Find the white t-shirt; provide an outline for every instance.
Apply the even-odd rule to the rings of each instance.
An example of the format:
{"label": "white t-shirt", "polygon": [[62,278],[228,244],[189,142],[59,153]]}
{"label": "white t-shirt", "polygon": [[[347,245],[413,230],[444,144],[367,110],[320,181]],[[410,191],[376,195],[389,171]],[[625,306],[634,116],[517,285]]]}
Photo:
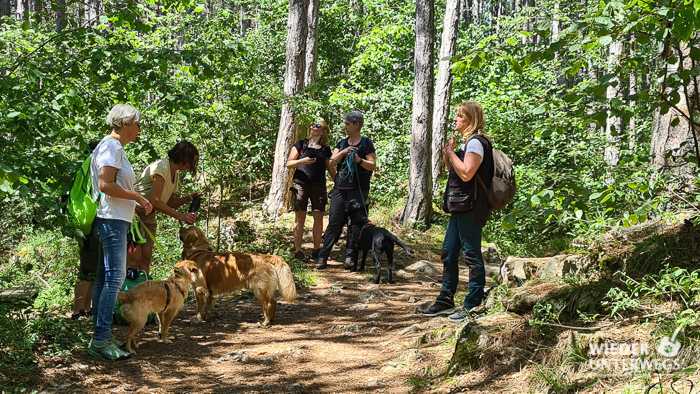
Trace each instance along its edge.
{"label": "white t-shirt", "polygon": [[484,151],[482,143],[477,139],[473,138],[470,140],[462,146],[462,150],[465,150],[467,153],[472,152],[477,154],[483,158],[484,156]]}
{"label": "white t-shirt", "polygon": [[[105,138],[97,147],[93,153],[90,167],[93,192],[93,198],[97,198],[100,192],[98,187],[100,168],[107,166],[117,168],[116,177],[116,183],[123,188],[127,190],[134,190],[135,173],[127,158],[120,142],[112,138]],[[103,193],[100,198],[97,214],[98,218],[123,220],[132,223],[136,201],[112,197]]]}

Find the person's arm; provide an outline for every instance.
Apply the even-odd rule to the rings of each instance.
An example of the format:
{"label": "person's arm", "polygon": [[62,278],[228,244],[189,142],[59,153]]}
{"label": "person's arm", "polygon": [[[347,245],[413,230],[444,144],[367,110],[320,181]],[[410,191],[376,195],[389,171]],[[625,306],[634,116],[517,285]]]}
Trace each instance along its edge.
{"label": "person's arm", "polygon": [[361,159],[357,154],[355,158],[356,163],[366,170],[370,171],[374,171],[376,168],[376,153],[370,153],[368,154],[367,154],[365,159]]}
{"label": "person's arm", "polygon": [[335,179],[336,173],[336,169],[335,162],[334,162],[329,159],[327,159],[326,162],[326,168],[331,178],[331,179]]}
{"label": "person's arm", "polygon": [[351,152],[357,151],[357,147],[353,146],[348,146],[348,147],[342,150],[335,148],[332,155],[331,154],[331,159],[337,162],[341,162],[340,161]]}
{"label": "person's arm", "polygon": [[[462,181],[466,182],[472,179],[479,167],[483,159],[479,154],[472,152],[468,152],[466,153],[463,161],[460,160],[454,151],[454,144],[447,143],[445,152],[446,158],[445,163],[452,163],[451,164]],[[452,145],[451,149],[447,150],[448,145]],[[449,164],[448,165],[449,170]]]}
{"label": "person's arm", "polygon": [[299,153],[296,147],[292,147],[291,151],[286,164],[286,167],[292,169],[296,168],[302,165],[310,164],[315,163],[316,159],[311,157],[307,157],[299,159]]}
{"label": "person's arm", "polygon": [[183,221],[189,224],[193,224],[196,220],[196,213],[182,213],[177,211],[164,202],[161,198],[165,182],[165,179],[159,174],[155,174],[153,177],[153,181],[151,189],[151,203],[156,210],[174,218],[177,220]]}
{"label": "person's arm", "polygon": [[111,197],[135,201],[141,205],[146,210],[146,214],[149,214],[153,210],[153,205],[144,197],[135,191],[127,190],[123,188],[115,182],[117,168],[110,166],[104,166],[100,168],[98,179],[98,187],[101,192]]}

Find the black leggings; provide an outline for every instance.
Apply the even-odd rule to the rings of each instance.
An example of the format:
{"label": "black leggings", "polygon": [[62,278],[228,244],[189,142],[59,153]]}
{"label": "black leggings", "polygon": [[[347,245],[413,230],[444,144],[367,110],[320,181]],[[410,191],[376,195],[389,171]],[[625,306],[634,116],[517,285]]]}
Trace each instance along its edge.
{"label": "black leggings", "polygon": [[[355,199],[361,203],[365,203],[368,196],[369,190],[362,190],[362,196],[359,190],[338,190],[334,188],[331,193],[331,200],[329,214],[329,220],[328,225],[324,233],[323,241],[323,245],[319,253],[319,259],[328,260],[333,247],[338,241],[341,233],[348,220],[346,211],[345,202]],[[354,254],[352,249],[348,249],[349,245],[346,245],[346,256],[350,257]]]}

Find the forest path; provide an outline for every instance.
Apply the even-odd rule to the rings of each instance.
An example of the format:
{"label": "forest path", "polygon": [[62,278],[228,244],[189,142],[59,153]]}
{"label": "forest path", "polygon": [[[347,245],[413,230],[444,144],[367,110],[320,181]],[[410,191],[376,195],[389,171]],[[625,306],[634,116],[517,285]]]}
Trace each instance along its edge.
{"label": "forest path", "polygon": [[[439,371],[449,360],[454,345],[434,345],[418,350],[412,343],[423,334],[435,330],[435,326],[417,312],[421,304],[433,300],[439,291],[439,273],[431,277],[421,277],[409,274],[396,278],[396,284],[386,284],[386,267],[381,284],[375,285],[372,281],[373,268],[361,273],[350,273],[342,268],[342,262],[330,261],[328,269],[317,271],[316,286],[300,289],[297,300],[293,304],[279,303],[275,320],[270,327],[261,327],[262,307],[255,298],[222,297],[217,303],[209,321],[199,324],[189,323],[196,311],[196,301],[190,300],[175,318],[171,331],[172,344],[161,344],[157,338],[157,325],[149,325],[138,335],[140,347],[136,356],[124,361],[111,361],[92,358],[84,351],[76,353],[62,365],[44,370],[44,375],[31,386],[57,392],[126,392],[149,393],[168,392],[226,393],[233,392],[370,392],[401,393],[430,390],[430,386],[421,386],[418,379],[427,371]],[[116,338],[122,339],[127,327],[114,325]],[[437,322],[438,326],[454,326],[441,316]]]}

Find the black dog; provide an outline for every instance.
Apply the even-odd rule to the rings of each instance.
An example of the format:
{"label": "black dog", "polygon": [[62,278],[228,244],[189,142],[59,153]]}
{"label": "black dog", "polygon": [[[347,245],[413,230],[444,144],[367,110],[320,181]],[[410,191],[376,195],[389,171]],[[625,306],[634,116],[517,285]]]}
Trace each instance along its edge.
{"label": "black dog", "polygon": [[380,259],[382,253],[386,253],[388,261],[388,283],[393,284],[392,272],[394,245],[396,244],[403,248],[410,255],[412,250],[387,230],[383,228],[374,226],[368,218],[364,206],[354,199],[346,203],[346,209],[349,219],[349,247],[354,248],[353,261],[353,265],[351,272],[357,271],[357,264],[359,249],[362,248],[363,253],[360,270],[364,270],[368,250],[371,248],[376,270],[375,284],[379,283],[381,274]]}

